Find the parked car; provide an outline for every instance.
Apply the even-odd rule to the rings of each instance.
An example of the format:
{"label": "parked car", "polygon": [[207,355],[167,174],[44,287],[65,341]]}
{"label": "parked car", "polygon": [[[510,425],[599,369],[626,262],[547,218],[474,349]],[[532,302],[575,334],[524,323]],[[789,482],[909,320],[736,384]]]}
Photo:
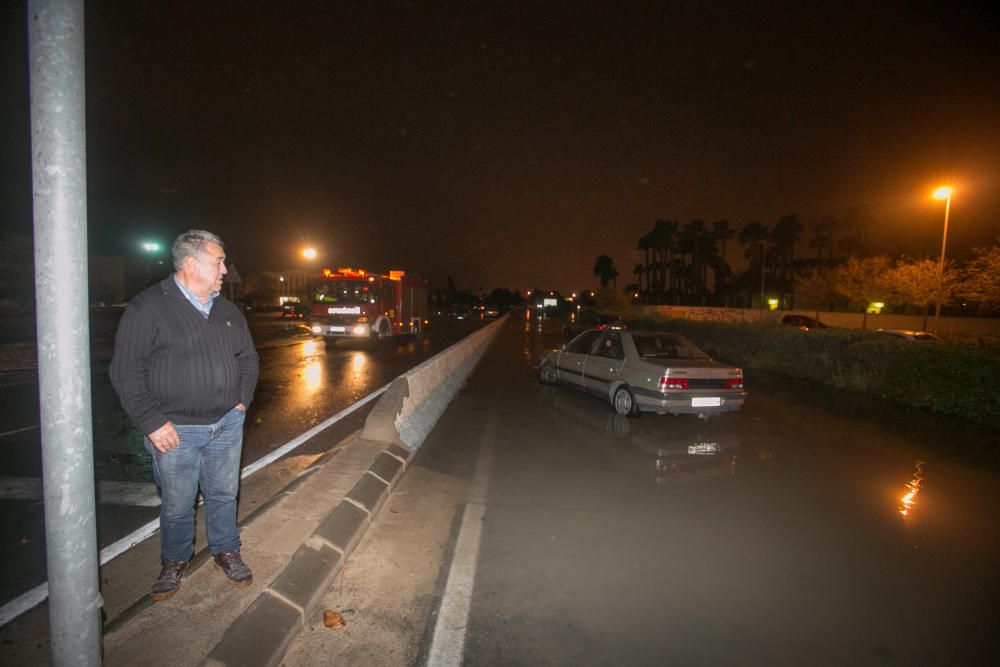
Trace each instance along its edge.
{"label": "parked car", "polygon": [[784,325],[797,327],[805,331],[816,329],[831,328],[830,325],[825,324],[814,318],[798,314],[790,314],[784,316],[780,322]]}
{"label": "parked car", "polygon": [[281,313],[281,318],[290,318],[299,319],[304,317],[305,311],[305,307],[303,304],[293,303],[287,303],[282,306]]}
{"label": "parked car", "polygon": [[900,338],[913,341],[921,341],[942,342],[941,338],[933,333],[920,330],[896,329],[878,329],[877,333]]}
{"label": "parked car", "polygon": [[644,411],[660,414],[696,414],[705,419],[712,414],[736,411],[743,405],[745,396],[742,370],[716,361],[685,338],[672,333],[645,331],[628,331],[618,327],[585,331],[560,348],[547,354],[539,364],[539,380],[545,384],[562,383],[607,399],[618,414],[628,416]]}

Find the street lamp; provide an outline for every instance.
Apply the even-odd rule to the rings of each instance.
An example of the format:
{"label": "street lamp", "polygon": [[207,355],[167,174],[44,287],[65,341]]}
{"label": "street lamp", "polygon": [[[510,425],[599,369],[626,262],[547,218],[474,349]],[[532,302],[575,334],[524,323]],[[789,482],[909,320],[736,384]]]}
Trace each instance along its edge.
{"label": "street lamp", "polygon": [[938,278],[938,292],[936,300],[934,325],[936,333],[940,334],[939,322],[943,287],[943,274],[945,258],[950,205],[953,188],[949,186],[940,186],[932,193],[932,197],[938,200],[946,200],[946,206],[941,251],[939,263]]}
{"label": "street lamp", "polygon": [[315,248],[311,247],[308,247],[302,250],[302,256],[307,259],[311,260],[317,258],[317,252]]}

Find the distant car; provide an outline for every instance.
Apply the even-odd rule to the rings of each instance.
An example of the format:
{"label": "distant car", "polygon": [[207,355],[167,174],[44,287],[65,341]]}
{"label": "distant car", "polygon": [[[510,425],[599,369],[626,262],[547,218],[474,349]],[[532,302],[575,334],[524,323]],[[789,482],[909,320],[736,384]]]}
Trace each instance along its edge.
{"label": "distant car", "polygon": [[831,328],[830,325],[825,324],[814,318],[798,314],[790,314],[784,316],[781,321],[782,325],[793,326],[801,329],[807,331],[815,329]]}
{"label": "distant car", "polygon": [[913,341],[921,341],[942,342],[941,338],[933,333],[920,330],[896,329],[878,329],[877,333],[900,338]]}
{"label": "distant car", "polygon": [[305,306],[301,304],[291,303],[287,303],[282,306],[281,313],[281,318],[304,318]]}
{"label": "distant car", "polygon": [[563,330],[563,334],[565,341],[573,338],[588,329],[593,328],[603,329],[604,328],[625,328],[626,324],[620,316],[613,314],[589,312],[585,311],[579,315],[575,321],[566,325]]}
{"label": "distant car", "polygon": [[499,317],[499,309],[491,307],[487,307],[482,311],[482,315],[484,319],[495,319]]}
{"label": "distant car", "polygon": [[539,364],[539,380],[545,384],[563,383],[609,400],[616,413],[627,416],[643,411],[661,414],[696,414],[704,418],[712,414],[736,411],[744,404],[745,393],[741,369],[712,360],[708,355],[682,336],[665,332],[631,331],[614,328],[587,330],[568,343],[546,355]]}

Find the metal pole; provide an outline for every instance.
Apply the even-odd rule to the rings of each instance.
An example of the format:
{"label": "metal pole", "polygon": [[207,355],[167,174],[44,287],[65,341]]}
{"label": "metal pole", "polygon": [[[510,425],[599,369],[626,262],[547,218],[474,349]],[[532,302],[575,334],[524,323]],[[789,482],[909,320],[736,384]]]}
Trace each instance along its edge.
{"label": "metal pole", "polygon": [[96,530],[89,344],[87,246],[83,0],[29,0],[28,9],[37,336],[50,627],[51,661],[53,665],[101,665],[100,609],[103,603],[98,584],[98,555]]}
{"label": "metal pole", "polygon": [[941,303],[943,287],[943,276],[945,257],[951,196],[949,195],[946,200],[946,209],[944,223],[941,253],[939,262],[938,281],[938,291],[935,308],[934,332],[940,336],[940,319]]}

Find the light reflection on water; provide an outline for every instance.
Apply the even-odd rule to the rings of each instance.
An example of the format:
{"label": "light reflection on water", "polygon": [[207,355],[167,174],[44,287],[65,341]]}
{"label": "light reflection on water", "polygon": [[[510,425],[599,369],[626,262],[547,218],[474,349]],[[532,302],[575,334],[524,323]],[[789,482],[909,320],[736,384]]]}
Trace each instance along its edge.
{"label": "light reflection on water", "polygon": [[355,371],[359,370],[364,367],[367,362],[367,355],[362,352],[355,352],[352,358],[352,366]]}
{"label": "light reflection on water", "polygon": [[368,352],[364,351],[354,351],[349,358],[349,362],[343,365],[343,375],[337,380],[331,380],[339,387],[346,388],[355,392],[360,391],[367,385],[369,370],[372,360]]}
{"label": "light reflection on water", "polygon": [[313,393],[321,387],[323,382],[323,369],[322,360],[316,356],[318,349],[318,341],[307,341],[302,346],[302,352],[307,364],[303,367],[304,390],[309,393]]}
{"label": "light reflection on water", "polygon": [[316,391],[322,385],[323,373],[323,368],[320,360],[316,359],[309,362],[305,367],[303,371],[304,385],[305,390],[311,393]]}
{"label": "light reflection on water", "polygon": [[905,484],[907,491],[901,498],[897,508],[900,514],[904,519],[908,517],[911,510],[915,510],[917,494],[919,494],[923,480],[923,475],[922,468],[924,463],[921,459],[915,462],[915,469],[911,480]]}
{"label": "light reflection on water", "polygon": [[576,442],[582,454],[586,451],[591,455],[609,456],[614,467],[622,472],[652,481],[659,486],[733,477],[736,473],[741,444],[740,434],[734,430],[735,421],[722,418],[707,424],[690,415],[679,417],[647,415],[642,418],[631,418],[615,414],[609,405],[566,387],[546,387],[542,395],[561,421],[560,429]]}

